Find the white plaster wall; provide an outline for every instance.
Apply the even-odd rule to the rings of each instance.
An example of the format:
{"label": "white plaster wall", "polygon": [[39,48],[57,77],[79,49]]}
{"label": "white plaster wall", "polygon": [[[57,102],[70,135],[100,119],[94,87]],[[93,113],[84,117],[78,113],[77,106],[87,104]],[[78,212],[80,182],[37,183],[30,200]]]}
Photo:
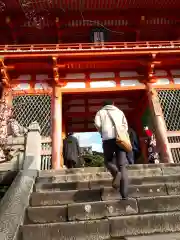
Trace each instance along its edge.
{"label": "white plaster wall", "polygon": [[120,82],[120,86],[124,87],[131,86],[140,86],[145,85],[141,83],[136,79],[131,79],[133,80],[129,79],[131,80],[121,80]]}
{"label": "white plaster wall", "polygon": [[154,85],[168,85],[170,82],[168,78],[157,78],[157,82],[155,83],[152,84]]}
{"label": "white plaster wall", "polygon": [[85,82],[68,82],[70,83],[66,83],[68,84],[62,88],[71,88],[76,89],[81,88],[85,88]]}
{"label": "white plaster wall", "polygon": [[26,83],[22,83],[17,86],[18,87],[13,88],[13,90],[18,90],[16,91],[21,90],[26,90],[30,89],[30,84]]}
{"label": "white plaster wall", "polygon": [[114,81],[93,81],[95,82],[91,81],[90,83],[90,87],[93,88],[97,88],[112,87],[116,87],[116,82]]}

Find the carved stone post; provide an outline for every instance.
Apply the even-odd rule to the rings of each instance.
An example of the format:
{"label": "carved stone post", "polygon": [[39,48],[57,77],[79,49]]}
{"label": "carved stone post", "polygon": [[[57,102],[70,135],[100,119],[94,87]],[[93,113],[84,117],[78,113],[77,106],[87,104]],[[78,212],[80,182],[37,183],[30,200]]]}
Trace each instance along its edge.
{"label": "carved stone post", "polygon": [[3,88],[2,91],[2,93],[0,101],[0,160],[4,161],[5,159],[4,151],[6,147],[8,135],[8,122],[11,116],[11,108],[12,104],[11,97],[11,93],[10,89],[6,88]]}
{"label": "carved stone post", "polygon": [[23,169],[34,170],[41,170],[41,141],[40,128],[38,123],[36,122],[34,122],[29,126],[28,131],[26,138],[26,144],[25,155],[25,159]]}
{"label": "carved stone post", "polygon": [[161,157],[164,163],[174,163],[169,145],[167,135],[167,131],[163,115],[162,111],[157,94],[156,90],[154,89],[150,83],[147,83],[147,90],[148,98],[151,110],[152,115],[152,119],[155,127],[155,133],[157,142],[157,146],[159,150]]}

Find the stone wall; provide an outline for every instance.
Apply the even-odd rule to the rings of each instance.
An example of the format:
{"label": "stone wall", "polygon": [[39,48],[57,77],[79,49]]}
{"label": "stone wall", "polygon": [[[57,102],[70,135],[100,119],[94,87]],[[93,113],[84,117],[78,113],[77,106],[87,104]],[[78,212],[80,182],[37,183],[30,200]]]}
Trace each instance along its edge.
{"label": "stone wall", "polygon": [[37,175],[37,171],[40,170],[41,162],[41,141],[40,130],[38,124],[34,122],[29,128],[28,133],[26,137],[26,145],[25,156],[21,172],[20,170],[15,179],[3,198],[0,203],[0,240],[14,240],[18,239],[19,235],[19,227],[23,224],[25,211],[29,203],[29,198],[33,189],[34,182]]}
{"label": "stone wall", "polygon": [[5,161],[5,153],[4,151],[6,147],[7,142],[8,130],[8,122],[11,116],[12,110],[9,104],[8,103],[8,92],[6,92],[4,91],[1,99],[0,100],[0,162],[3,161]]}

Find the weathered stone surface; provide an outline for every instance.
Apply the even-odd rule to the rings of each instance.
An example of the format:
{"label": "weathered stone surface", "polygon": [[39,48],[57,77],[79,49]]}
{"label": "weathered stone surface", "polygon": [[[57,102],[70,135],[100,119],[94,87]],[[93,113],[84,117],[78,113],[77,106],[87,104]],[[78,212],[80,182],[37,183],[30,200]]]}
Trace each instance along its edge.
{"label": "weathered stone surface", "polygon": [[41,168],[41,140],[40,129],[39,124],[35,121],[36,122],[32,122],[29,127],[29,131],[27,135],[26,140],[25,156],[26,160],[25,160],[23,165],[23,169],[40,170]]}
{"label": "weathered stone surface", "polygon": [[[82,169],[73,169],[72,171],[66,172],[67,170],[58,170],[40,171],[39,173],[39,177],[55,177],[58,181],[58,179],[62,179],[66,178],[67,181],[71,181],[90,180],[95,179],[97,180],[105,178],[111,178],[111,176],[109,172],[105,171],[99,171],[91,170],[94,168],[85,168],[84,170]],[[150,168],[145,167],[143,168],[141,167],[133,169],[129,168],[128,172],[129,176],[133,177],[146,176],[160,176],[162,175],[162,171],[161,168],[156,166],[157,167],[148,167]]]}
{"label": "weathered stone surface", "polygon": [[138,205],[140,213],[158,212],[178,211],[180,211],[180,204],[179,206],[180,200],[180,196],[158,196],[154,197],[144,198],[140,198],[136,201],[138,201]]}
{"label": "weathered stone surface", "polygon": [[66,182],[71,181],[77,181],[75,182],[80,181],[88,181],[92,179],[93,179],[92,174],[88,173],[83,173],[79,174],[72,174],[57,176],[54,178],[54,182],[61,182],[61,179],[65,179]]}
{"label": "weathered stone surface", "polygon": [[89,172],[90,173],[95,173],[104,172],[108,172],[108,170],[104,167],[85,167],[87,168],[82,168],[82,171],[85,173]]}
{"label": "weathered stone surface", "polygon": [[95,174],[101,172],[105,172],[107,171],[105,167],[89,167],[85,168],[80,168],[70,169],[54,170],[44,170],[40,171],[38,176],[41,177],[57,176],[60,175],[74,174],[89,173],[93,173]]}
{"label": "weathered stone surface", "polygon": [[[129,189],[129,197],[139,197],[154,196],[167,195],[167,190],[165,184],[150,184],[148,185],[130,186]],[[102,191],[102,199],[105,200],[109,200],[120,199],[120,193],[112,188],[104,188]]]}
{"label": "weathered stone surface", "polygon": [[16,176],[17,175],[17,171],[3,171],[1,172],[0,170],[0,185],[7,184],[5,185],[10,185]]}
{"label": "weathered stone surface", "polygon": [[68,219],[71,221],[87,220],[100,219],[111,216],[116,216],[125,215],[136,214],[138,211],[137,204],[135,199],[130,199],[127,201],[117,201],[97,202],[82,203],[76,204],[70,204],[68,207]]}
{"label": "weathered stone surface", "polygon": [[162,168],[162,171],[163,175],[170,175],[170,176],[179,174],[180,172],[180,166],[176,166],[172,167],[168,167]]}
{"label": "weathered stone surface", "polygon": [[163,176],[165,184],[166,183],[179,183],[180,179],[180,175],[175,175],[177,174],[173,175],[165,175]]}
{"label": "weathered stone surface", "polygon": [[63,175],[66,174],[66,169],[59,170],[55,170],[51,169],[49,170],[43,170],[39,171],[38,176],[39,177],[48,177],[55,176],[63,174]]}
{"label": "weathered stone surface", "polygon": [[82,182],[73,182],[57,183],[36,183],[35,188],[34,190],[38,192],[49,191],[60,191],[75,190],[80,189],[78,190],[87,189],[89,188],[89,181],[84,181]]}
{"label": "weathered stone surface", "polygon": [[112,187],[112,179],[104,179],[102,180],[93,180],[89,182],[89,188],[91,189],[95,189],[107,187]]}
{"label": "weathered stone surface", "polygon": [[111,237],[131,236],[147,234],[161,233],[176,232],[180,231],[180,212],[172,212],[168,213],[151,214],[141,215],[136,215],[119,217],[109,218],[110,220]]}
{"label": "weathered stone surface", "polygon": [[106,188],[102,189],[102,199],[103,201],[112,200],[119,200],[121,199],[120,194],[118,191],[112,188]]}
{"label": "weathered stone surface", "polygon": [[146,236],[126,237],[125,240],[153,240],[151,239],[156,240],[180,240],[180,233],[169,233],[165,234],[155,234]]}
{"label": "weathered stone surface", "polygon": [[23,240],[61,240],[72,240],[70,239],[77,240],[97,240],[108,239],[110,238],[109,233],[109,224],[108,220],[99,220],[101,221],[81,222],[77,222],[57,223],[47,224],[27,225],[23,226],[22,230],[23,236]]}
{"label": "weathered stone surface", "polygon": [[96,201],[100,201],[101,199],[101,193],[100,189],[94,190],[87,190],[77,191],[79,190],[68,191],[54,192],[38,193],[36,192],[32,193],[31,199],[30,204],[31,202],[31,206],[46,206],[44,205],[51,206],[69,204],[75,202],[83,202],[88,201],[86,202]]}
{"label": "weathered stone surface", "polygon": [[[42,171],[36,182],[35,190],[39,192],[33,192],[31,199],[31,205],[40,207],[29,207],[27,213],[27,222],[24,224],[33,223],[37,223],[23,226],[23,240],[60,240],[72,240],[92,240],[117,239],[121,238],[129,240],[129,236],[134,235],[133,240],[138,235],[165,233],[176,231],[180,231],[180,209],[179,204],[180,200],[180,196],[172,196],[180,193],[180,188],[179,184],[180,176],[174,168],[180,168],[180,164],[176,166],[163,164],[155,165],[139,165],[128,167],[129,179],[130,184],[129,191],[129,197],[134,197],[122,202],[119,192],[111,187],[112,178],[108,172],[103,168],[95,168],[75,169],[56,171]],[[174,170],[174,174],[169,173]]]}
{"label": "weathered stone surface", "polygon": [[83,174],[87,173],[94,174],[103,172],[107,172],[107,170],[103,167],[89,167],[85,168],[78,168],[70,169],[54,170],[46,170],[40,171],[38,176],[41,177],[58,176],[62,175],[66,175]]}
{"label": "weathered stone surface", "polygon": [[149,169],[153,169],[160,168],[164,165],[162,164],[136,164],[132,165],[129,165],[127,166],[128,170],[138,170]]}
{"label": "weathered stone surface", "polygon": [[68,182],[67,179],[66,175],[58,175],[60,176],[55,176],[41,177],[37,177],[36,179],[36,183],[64,183]]}
{"label": "weathered stone surface", "polygon": [[0,164],[0,171],[14,171],[19,170],[19,163],[17,158],[17,161],[10,162],[12,161],[8,162],[5,162]]}
{"label": "weathered stone surface", "polygon": [[[88,167],[86,168],[79,168],[71,169],[53,170],[44,170],[39,172],[39,176],[42,177],[46,177],[63,175],[74,174],[89,173],[94,174],[102,172],[107,172],[107,169],[104,167]],[[160,173],[161,176],[162,174],[162,170],[160,169],[164,169],[168,168],[172,170],[179,167],[180,169],[180,164],[166,164],[160,163],[162,164],[138,164],[127,166],[129,172],[131,171],[135,171],[136,174],[138,170],[139,171],[146,172],[146,176],[147,175],[147,171],[150,170],[149,173],[153,173],[152,172],[156,173]],[[167,170],[167,172],[169,171],[171,170]]]}
{"label": "weathered stone surface", "polygon": [[145,177],[152,176],[161,176],[162,174],[162,170],[159,168],[151,168],[153,169],[149,168],[150,169],[146,168],[148,169],[144,168],[146,169],[134,170],[132,170],[128,171],[129,178],[130,177],[137,177],[141,176]]}
{"label": "weathered stone surface", "polygon": [[178,183],[166,183],[167,189],[168,194],[171,195],[176,195],[180,194],[180,184]]}
{"label": "weathered stone surface", "polygon": [[67,221],[67,207],[66,205],[64,206],[59,206],[33,207],[34,208],[30,207],[27,210],[26,224],[27,223],[50,223],[59,222],[63,222]]}
{"label": "weathered stone surface", "polygon": [[[51,177],[46,178],[42,177],[44,178],[37,178],[36,183],[34,190],[35,191],[41,192],[46,191],[59,191],[83,189],[95,189],[107,187],[111,187],[112,185],[112,179],[103,179],[97,180],[83,181],[73,182],[75,181],[68,182],[64,181],[59,183],[54,181]],[[166,176],[141,177],[137,177],[129,178],[129,184],[132,185],[141,185],[148,184],[173,183],[177,183],[179,184],[180,179],[180,175],[175,175],[169,176],[165,175]]]}
{"label": "weathered stone surface", "polygon": [[34,174],[31,172],[24,171],[23,173],[19,172],[12,184],[3,198],[0,203],[0,239],[3,240],[9,240],[14,239],[17,235],[20,224],[22,224],[26,207],[28,206],[30,194],[33,186],[34,180]]}

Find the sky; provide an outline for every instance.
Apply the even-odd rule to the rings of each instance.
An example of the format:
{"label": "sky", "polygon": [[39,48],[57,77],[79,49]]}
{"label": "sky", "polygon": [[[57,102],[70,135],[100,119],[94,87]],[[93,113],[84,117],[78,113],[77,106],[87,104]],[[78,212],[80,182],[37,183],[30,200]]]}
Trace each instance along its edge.
{"label": "sky", "polygon": [[85,147],[92,146],[92,150],[95,151],[102,152],[102,142],[100,134],[96,132],[90,132],[86,133],[75,133],[74,135],[78,138],[80,146],[81,147]]}

